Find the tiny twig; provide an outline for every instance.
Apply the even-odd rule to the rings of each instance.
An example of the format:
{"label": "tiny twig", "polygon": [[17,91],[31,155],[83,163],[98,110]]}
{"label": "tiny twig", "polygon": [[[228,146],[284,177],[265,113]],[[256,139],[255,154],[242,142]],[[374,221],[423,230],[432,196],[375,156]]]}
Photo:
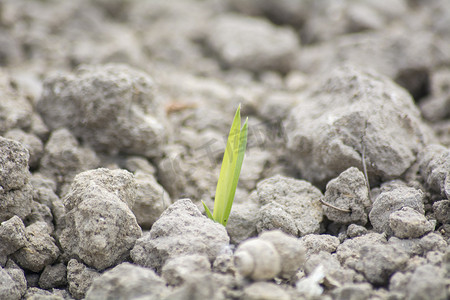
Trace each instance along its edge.
{"label": "tiny twig", "polygon": [[363,144],[362,154],[362,158],[363,170],[365,178],[366,184],[368,191],[368,196],[370,201],[372,202],[371,200],[370,189],[370,185],[368,176],[367,171],[365,157],[365,145]]}
{"label": "tiny twig", "polygon": [[324,205],[339,211],[346,213],[351,213],[351,210],[349,209],[345,209],[337,207],[320,199],[320,202]]}
{"label": "tiny twig", "polygon": [[367,126],[367,120],[364,131],[364,134],[362,138],[362,160],[363,170],[365,178],[365,182],[368,190],[368,195],[370,202],[372,202],[370,190],[370,185],[367,170],[365,156],[365,149],[366,151],[364,140],[365,133]]}

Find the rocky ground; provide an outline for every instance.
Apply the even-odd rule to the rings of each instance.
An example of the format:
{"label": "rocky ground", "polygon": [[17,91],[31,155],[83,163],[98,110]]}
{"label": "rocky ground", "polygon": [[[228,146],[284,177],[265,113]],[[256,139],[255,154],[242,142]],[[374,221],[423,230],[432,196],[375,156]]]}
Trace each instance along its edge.
{"label": "rocky ground", "polygon": [[[293,0],[151,0],[33,1],[3,0],[0,9],[0,299],[436,299],[449,299],[450,287],[450,2],[446,0],[333,1]],[[212,205],[227,134],[239,102],[244,117],[249,116],[249,140],[235,201],[227,228],[206,218],[200,200]]]}

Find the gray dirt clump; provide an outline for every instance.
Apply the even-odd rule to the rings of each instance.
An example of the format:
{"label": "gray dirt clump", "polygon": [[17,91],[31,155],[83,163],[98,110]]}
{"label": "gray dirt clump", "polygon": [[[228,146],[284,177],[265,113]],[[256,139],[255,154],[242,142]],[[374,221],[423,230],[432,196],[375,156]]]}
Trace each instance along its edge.
{"label": "gray dirt clump", "polygon": [[360,259],[356,265],[356,269],[364,274],[365,278],[371,283],[375,285],[384,285],[388,283],[391,275],[396,271],[401,270],[405,267],[409,257],[407,253],[393,246],[386,244],[379,243],[377,244],[370,244],[362,246],[360,250]]}
{"label": "gray dirt clump", "polygon": [[0,160],[2,167],[0,175],[0,185],[2,194],[12,190],[20,189],[29,181],[30,173],[28,169],[29,153],[27,149],[20,143],[16,141],[0,137],[0,148],[1,152]]}
{"label": "gray dirt clump", "polygon": [[62,263],[60,263],[53,265],[47,265],[44,269],[39,279],[38,283],[40,287],[47,290],[52,288],[63,287],[67,285],[67,266]]}
{"label": "gray dirt clump", "polygon": [[31,212],[27,217],[25,220],[27,224],[38,222],[45,222],[49,229],[50,234],[54,232],[53,216],[50,208],[44,204],[39,203],[35,201],[32,201],[31,206]]}
{"label": "gray dirt clump", "polygon": [[136,200],[133,206],[132,210],[136,218],[138,223],[142,229],[150,229],[154,222],[158,219],[161,214],[172,202],[169,195],[159,183],[158,183],[153,175],[140,171],[135,172],[135,177],[137,185],[136,196]]}
{"label": "gray dirt clump", "polygon": [[[272,220],[285,220],[289,221],[289,218],[285,218],[285,212],[291,216],[294,222],[300,236],[312,233],[318,233],[323,216],[322,206],[320,202],[323,196],[322,193],[308,182],[279,175],[263,180],[257,184],[257,199],[262,206],[274,202],[284,209],[280,211],[282,215],[274,216],[271,217]],[[264,220],[268,218],[267,213],[272,212],[277,213],[279,210],[267,210],[259,215],[264,218],[261,222],[264,224]],[[287,224],[279,226],[285,230],[291,225]],[[276,223],[271,223],[271,229],[276,227]]]}
{"label": "gray dirt clump", "polygon": [[336,289],[332,290],[331,294],[334,298],[332,299],[337,299],[342,300],[347,299],[358,300],[362,300],[369,299],[372,289],[371,285],[367,283],[349,283],[338,287]]}
{"label": "gray dirt clump", "polygon": [[165,118],[158,100],[154,93],[155,86],[151,78],[146,74],[123,65],[110,65],[102,66],[86,66],[78,68],[74,74],[59,74],[46,79],[41,97],[36,107],[51,130],[66,126],[77,137],[89,144],[96,150],[110,153],[119,152],[142,155],[148,157],[154,157],[160,155],[162,144],[166,138]]}
{"label": "gray dirt clump", "polygon": [[271,282],[255,282],[245,287],[243,291],[242,300],[270,299],[285,300],[291,300],[290,294],[283,289],[283,288],[276,284]]}
{"label": "gray dirt clump", "polygon": [[136,240],[141,237],[142,232],[131,210],[136,198],[136,183],[132,174],[124,170],[95,169],[81,173],[75,177],[70,190],[63,201],[67,212],[65,219],[66,225],[59,238],[62,247],[68,257],[78,258],[88,265],[100,270],[113,266],[127,257]]}
{"label": "gray dirt clump", "polygon": [[429,252],[434,251],[445,252],[446,248],[448,244],[444,238],[440,233],[435,232],[431,232],[420,239],[420,246],[423,250],[425,254]]}
{"label": "gray dirt clump", "polygon": [[426,147],[420,152],[419,159],[420,173],[428,188],[432,191],[450,200],[450,150],[442,145],[434,144]]}
{"label": "gray dirt clump", "polygon": [[324,252],[332,253],[335,252],[340,243],[338,238],[334,236],[325,234],[309,234],[302,237],[301,240],[302,243],[306,249],[306,256],[308,257],[312,255],[312,254],[316,254],[323,251]]}
{"label": "gray dirt clump", "polygon": [[131,172],[135,173],[140,172],[144,173],[145,174],[155,175],[156,171],[156,168],[146,159],[142,157],[138,156],[132,156],[128,158],[127,158],[125,162],[125,168]]}
{"label": "gray dirt clump", "polygon": [[23,298],[21,297],[25,294],[27,286],[26,285],[25,277],[22,270],[4,268],[0,267],[0,298],[5,299],[18,300]]}
{"label": "gray dirt clump", "polygon": [[31,124],[31,118],[33,109],[31,103],[13,87],[12,79],[1,69],[0,74],[0,135],[4,134],[9,130],[18,128],[23,129],[28,128]]}
{"label": "gray dirt clump", "polygon": [[67,273],[68,289],[71,295],[76,299],[84,299],[87,291],[92,284],[93,280],[99,276],[100,276],[100,273],[93,269],[89,268],[75,259],[71,259],[67,265]]}
{"label": "gray dirt clump", "polygon": [[212,265],[212,269],[215,273],[224,274],[230,274],[235,275],[236,271],[233,260],[233,254],[230,248],[230,251],[226,253],[220,254],[218,255]]}
{"label": "gray dirt clump", "polygon": [[444,120],[450,116],[450,89],[448,88],[450,83],[450,71],[446,67],[441,69],[433,70],[430,80],[431,86],[430,88],[431,92],[429,96],[420,103],[420,108],[424,117],[431,121]]}
{"label": "gray dirt clump", "polygon": [[227,14],[219,17],[215,19],[212,25],[213,28],[207,38],[207,44],[216,54],[224,65],[228,67],[236,67],[255,72],[260,72],[266,70],[273,70],[283,72],[289,71],[292,66],[291,62],[300,48],[298,39],[293,30],[287,27],[278,27],[267,21],[246,16],[240,16],[236,14]]}
{"label": "gray dirt clump", "polygon": [[7,220],[16,215],[23,219],[31,212],[30,208],[32,200],[32,188],[29,182],[31,175],[28,169],[29,154],[27,149],[19,142],[4,138],[0,136],[0,218],[0,222]]}
{"label": "gray dirt clump", "polygon": [[367,233],[369,231],[363,226],[354,224],[350,224],[347,228],[347,236],[350,238],[361,236]]}
{"label": "gray dirt clump", "polygon": [[253,237],[257,235],[257,224],[258,216],[254,213],[260,209],[258,205],[250,201],[243,204],[237,203],[233,204],[227,225],[226,229],[230,237],[230,242],[234,244],[238,244],[243,241],[249,238]]}
{"label": "gray dirt clump", "polygon": [[311,12],[308,8],[308,2],[300,2],[288,0],[278,1],[274,2],[266,0],[262,1],[242,0],[230,0],[229,2],[231,7],[235,10],[245,14],[257,16],[263,16],[276,23],[288,24],[293,26],[295,28],[303,24]]}
{"label": "gray dirt clump", "polygon": [[441,300],[448,299],[449,295],[448,284],[448,276],[446,280],[443,270],[435,266],[429,265],[424,265],[418,267],[413,273],[407,285],[406,295],[407,295],[406,299],[411,300],[432,299]]}
{"label": "gray dirt clump", "polygon": [[404,207],[400,210],[394,212],[389,215],[389,226],[395,236],[399,238],[416,238],[422,236],[430,231],[434,230],[434,224],[428,221],[423,214],[422,214],[410,207]]}
{"label": "gray dirt clump", "polygon": [[[264,171],[268,168],[266,167],[272,163],[274,159],[272,155],[269,151],[260,150],[259,148],[249,148],[245,158],[245,168],[242,168],[239,181],[241,186],[248,190],[252,190],[256,188],[256,183],[264,177]],[[221,154],[223,149],[216,152]],[[262,131],[260,134],[263,135]]]}
{"label": "gray dirt clump", "polygon": [[421,121],[419,111],[408,93],[387,78],[375,73],[362,71],[349,66],[344,66],[327,73],[316,84],[292,110],[286,122],[287,147],[291,154],[291,160],[301,172],[303,177],[312,182],[324,186],[326,182],[352,166],[357,166],[362,170],[362,155],[364,147],[368,174],[372,182],[399,177],[412,165],[418,152],[431,135],[429,129]]}
{"label": "gray dirt clump", "polygon": [[207,273],[211,271],[211,264],[206,256],[202,255],[192,254],[194,255],[178,256],[173,258],[166,261],[166,262],[162,268],[161,275],[167,283],[168,285],[177,286],[182,284],[186,281],[193,275],[197,273]]}
{"label": "gray dirt clump", "polygon": [[[300,70],[307,73],[324,72],[344,63],[351,63],[365,69],[374,70],[394,80],[407,89],[416,99],[427,95],[429,72],[435,68],[439,68],[442,60],[449,59],[447,53],[439,51],[435,43],[440,43],[433,33],[433,29],[418,28],[395,26],[389,26],[380,30],[362,32],[358,34],[343,35],[313,46],[303,49],[298,60]],[[422,22],[432,24],[437,10],[432,9],[428,19],[422,19]],[[320,18],[315,25],[321,27],[324,18]],[[399,1],[405,6],[408,5],[403,1]],[[392,7],[390,2],[389,9],[389,15]],[[333,26],[326,24],[326,29]],[[417,23],[416,19],[409,24]],[[413,19],[417,16],[411,15]],[[362,17],[367,20],[367,16]],[[387,7],[383,6],[383,10]]]}
{"label": "gray dirt clump", "polygon": [[24,296],[25,299],[44,299],[61,300],[70,299],[70,295],[69,294],[66,290],[60,289],[52,289],[52,291],[51,292],[47,290],[42,289],[35,287],[32,287],[28,288],[25,295]]}
{"label": "gray dirt clump", "polygon": [[26,245],[27,241],[25,229],[25,226],[20,218],[15,216],[10,219],[1,223],[0,224],[0,242],[1,240],[0,249],[0,266],[5,266],[7,260],[7,256],[15,252]]}
{"label": "gray dirt clump", "polygon": [[104,273],[95,279],[86,294],[86,300],[105,299],[113,298],[119,300],[135,299],[139,297],[151,300],[161,299],[167,291],[166,282],[156,274],[153,270],[128,263],[123,263]]}
{"label": "gray dirt clump", "polygon": [[333,282],[337,282],[341,284],[350,283],[354,282],[357,277],[357,273],[352,269],[347,268],[343,268],[340,264],[335,254],[331,254],[322,250],[321,252],[311,255],[307,260],[303,268],[306,274],[311,275],[321,264],[323,267],[323,269],[326,280]]}
{"label": "gray dirt clump", "polygon": [[421,240],[417,238],[405,239],[399,238],[395,236],[393,236],[389,238],[388,243],[393,246],[397,248],[402,250],[412,257],[412,256],[417,255],[422,255],[424,254],[424,250],[421,246]]}
{"label": "gray dirt clump", "polygon": [[233,296],[239,295],[242,293],[233,293],[232,289],[237,283],[232,276],[214,273],[202,272],[204,273],[193,273],[180,287],[176,287],[164,300],[173,300],[196,299],[205,299],[218,300],[227,299],[226,294],[229,294]]}
{"label": "gray dirt clump", "polygon": [[436,201],[433,205],[433,209],[435,217],[437,221],[443,224],[450,224],[450,200],[442,200],[440,201]]}
{"label": "gray dirt clump", "polygon": [[77,140],[69,130],[65,128],[61,128],[52,132],[45,146],[43,156],[41,160],[41,165],[40,172],[47,177],[53,179],[58,185],[58,189],[68,189],[72,181],[77,174],[84,171],[98,167],[100,163],[98,158],[95,152],[89,148],[80,146]]}
{"label": "gray dirt clump", "polygon": [[5,133],[4,137],[10,139],[15,140],[21,143],[27,149],[30,156],[29,159],[29,166],[32,168],[36,168],[39,164],[39,162],[43,154],[44,148],[42,141],[37,136],[32,133],[27,133],[20,129],[12,129]]}
{"label": "gray dirt clump", "polygon": [[45,222],[35,222],[25,228],[26,242],[24,247],[20,249],[12,255],[13,260],[20,266],[25,269],[35,272],[39,272],[44,269],[45,266],[51,264],[56,261],[60,254],[60,250],[56,244],[55,239],[50,234],[51,229],[49,227]]}
{"label": "gray dirt clump", "polygon": [[294,218],[287,212],[284,206],[275,202],[270,202],[259,209],[259,210],[256,216],[257,220],[256,229],[258,233],[269,230],[279,229],[286,233],[296,236],[298,235],[298,229],[295,222]]}
{"label": "gray dirt clump", "polygon": [[40,204],[41,207],[47,207],[50,211],[51,216],[51,220],[43,219],[48,223],[50,227],[55,227],[56,231],[62,230],[64,220],[65,210],[64,205],[62,201],[56,194],[57,188],[57,184],[52,180],[46,177],[39,173],[34,173],[30,181],[33,188],[33,198],[34,202]]}
{"label": "gray dirt clump", "polygon": [[389,218],[392,213],[402,209],[404,207],[409,207],[414,209],[423,215],[424,213],[424,206],[423,202],[425,196],[423,192],[414,188],[405,186],[399,186],[393,189],[382,192],[374,201],[373,206],[369,214],[370,221],[374,229],[379,233],[386,231],[390,234],[389,222]]}
{"label": "gray dirt clump", "polygon": [[357,237],[346,240],[337,247],[336,252],[337,257],[342,266],[347,267],[354,269],[356,268],[356,264],[359,263],[361,256],[360,252],[362,248],[366,245],[373,245],[382,243],[386,243],[386,239],[384,235],[376,233],[369,233],[362,236]]}
{"label": "gray dirt clump", "polygon": [[355,223],[365,225],[368,219],[368,212],[372,204],[370,200],[364,174],[355,167],[351,167],[340,174],[337,178],[330,180],[326,186],[326,191],[324,195],[324,201],[338,208],[351,211],[349,213],[341,211],[325,205],[323,207],[324,213],[329,220],[344,224]]}
{"label": "gray dirt clump", "polygon": [[[181,145],[170,145],[165,148],[165,158],[159,161],[157,166],[158,170],[158,180],[173,198],[181,198],[190,197],[193,199],[211,199],[211,194],[214,193],[214,187],[217,182],[219,171],[217,167],[212,169],[210,160],[205,157],[205,151],[201,147],[197,149],[196,156],[187,155],[188,149]],[[207,203],[208,205],[213,203]]]}
{"label": "gray dirt clump", "polygon": [[130,254],[134,262],[140,265],[160,271],[167,259],[182,255],[195,254],[201,254],[206,255],[211,262],[223,251],[225,251],[229,243],[229,238],[224,227],[203,216],[196,206],[188,199],[181,199],[176,202],[166,209],[159,219],[154,223],[149,233],[145,234],[142,238],[138,239]]}
{"label": "gray dirt clump", "polygon": [[63,201],[67,212],[68,212],[77,207],[85,200],[92,200],[89,198],[85,198],[87,193],[93,191],[98,191],[98,189],[103,189],[107,192],[117,195],[117,200],[126,204],[131,210],[136,200],[136,192],[137,184],[133,175],[127,171],[123,170],[111,170],[103,168],[99,169],[86,171],[78,174],[75,178],[72,183],[71,189],[68,194],[64,197]]}

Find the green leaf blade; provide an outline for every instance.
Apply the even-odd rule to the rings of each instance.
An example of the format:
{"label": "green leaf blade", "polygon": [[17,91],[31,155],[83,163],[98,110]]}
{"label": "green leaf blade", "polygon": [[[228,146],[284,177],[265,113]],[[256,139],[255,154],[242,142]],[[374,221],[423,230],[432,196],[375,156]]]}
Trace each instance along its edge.
{"label": "green leaf blade", "polygon": [[236,161],[234,167],[234,173],[232,179],[233,179],[231,185],[228,196],[227,203],[224,213],[223,225],[226,226],[228,221],[228,217],[229,217],[234,199],[237,186],[240,175],[242,165],[247,144],[248,124],[248,117],[244,124],[242,129],[240,130],[239,141],[238,148],[237,146]]}
{"label": "green leaf blade", "polygon": [[240,104],[236,112],[229,133],[226,146],[223,157],[215,196],[213,214],[202,200],[202,203],[206,213],[209,218],[225,226],[227,225],[228,220],[233,202],[240,174],[246,148],[247,144],[248,126],[248,117],[246,120],[242,128],[241,127]]}
{"label": "green leaf blade", "polygon": [[230,192],[232,185],[234,173],[234,169],[236,164],[238,154],[241,128],[240,130],[240,105],[237,110],[228,136],[227,143],[223,158],[216,191],[213,215],[214,220],[222,224],[224,224],[226,207],[228,206]]}

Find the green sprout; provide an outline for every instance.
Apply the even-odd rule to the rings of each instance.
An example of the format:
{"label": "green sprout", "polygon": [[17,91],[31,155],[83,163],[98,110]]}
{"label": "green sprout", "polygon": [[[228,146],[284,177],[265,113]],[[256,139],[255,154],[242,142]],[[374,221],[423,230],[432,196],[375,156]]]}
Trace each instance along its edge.
{"label": "green sprout", "polygon": [[240,104],[234,118],[229,134],[226,147],[224,154],[219,177],[216,189],[213,214],[210,211],[204,202],[202,201],[205,210],[208,217],[214,221],[226,226],[233,202],[239,178],[247,143],[248,121],[248,117],[246,120],[241,130]]}

